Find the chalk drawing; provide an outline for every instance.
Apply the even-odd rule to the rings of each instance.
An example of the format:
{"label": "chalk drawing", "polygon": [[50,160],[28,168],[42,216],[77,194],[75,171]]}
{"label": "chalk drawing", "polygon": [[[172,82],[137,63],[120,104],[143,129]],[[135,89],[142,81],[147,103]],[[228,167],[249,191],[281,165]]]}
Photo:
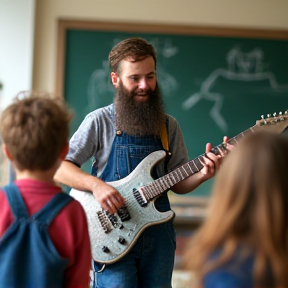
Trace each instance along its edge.
{"label": "chalk drawing", "polygon": [[242,52],[239,47],[235,47],[228,52],[226,58],[228,66],[228,69],[220,68],[215,69],[201,84],[200,91],[188,97],[182,104],[182,108],[185,110],[191,109],[198,102],[202,99],[213,101],[214,104],[210,111],[210,117],[214,120],[216,124],[222,131],[227,132],[228,128],[228,125],[221,113],[221,109],[223,105],[224,96],[220,93],[212,92],[211,90],[216,81],[220,76],[228,80],[249,81],[253,81],[268,80],[272,89],[284,91],[288,91],[288,85],[279,85],[274,74],[268,71],[265,72],[264,53],[261,48],[256,48],[247,53]]}

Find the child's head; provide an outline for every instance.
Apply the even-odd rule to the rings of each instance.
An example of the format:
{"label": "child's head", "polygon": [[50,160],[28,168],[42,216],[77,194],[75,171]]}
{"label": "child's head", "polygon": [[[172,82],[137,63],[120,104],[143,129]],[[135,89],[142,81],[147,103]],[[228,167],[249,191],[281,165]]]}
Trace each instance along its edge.
{"label": "child's head", "polygon": [[[239,144],[224,160],[214,183],[208,214],[206,219],[189,244],[185,258],[187,267],[195,270],[202,276],[211,269],[230,259],[239,245],[255,254],[256,259],[253,273],[258,282],[265,283],[267,271],[267,261],[269,262],[274,277],[281,283],[288,283],[287,271],[288,247],[287,243],[288,227],[288,140],[282,136],[269,132],[257,132],[242,139]],[[212,253],[220,247],[221,253],[217,258],[207,260]]]}
{"label": "child's head", "polygon": [[214,221],[221,221],[224,235],[232,237],[244,238],[252,236],[256,232],[266,238],[265,232],[270,235],[266,237],[279,236],[279,233],[286,233],[288,224],[288,141],[279,135],[266,132],[260,132],[251,135],[244,138],[236,149],[225,159],[223,164],[215,181],[211,206],[211,214]]}
{"label": "child's head", "polygon": [[21,100],[21,94],[16,97],[13,103],[6,108],[1,114],[0,129],[2,140],[15,167],[20,171],[27,170],[34,171],[38,170],[43,171],[50,169],[57,161],[61,153],[67,144],[69,135],[69,125],[72,115],[70,111],[65,104],[65,101],[61,98],[42,93],[30,93],[27,98],[26,94]]}

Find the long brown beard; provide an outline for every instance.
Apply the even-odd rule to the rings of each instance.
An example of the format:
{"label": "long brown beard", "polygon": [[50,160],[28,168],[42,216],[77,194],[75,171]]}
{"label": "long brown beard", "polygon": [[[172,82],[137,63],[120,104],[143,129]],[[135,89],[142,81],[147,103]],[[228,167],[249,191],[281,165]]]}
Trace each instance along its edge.
{"label": "long brown beard", "polygon": [[127,134],[140,136],[141,135],[152,135],[159,136],[163,123],[165,122],[166,116],[164,112],[163,103],[160,90],[157,84],[153,92],[150,88],[146,93],[150,95],[148,101],[144,102],[138,102],[134,101],[134,95],[136,95],[136,90],[130,91],[125,88],[121,81],[114,100],[115,108],[115,116],[117,129],[119,129],[127,133]]}

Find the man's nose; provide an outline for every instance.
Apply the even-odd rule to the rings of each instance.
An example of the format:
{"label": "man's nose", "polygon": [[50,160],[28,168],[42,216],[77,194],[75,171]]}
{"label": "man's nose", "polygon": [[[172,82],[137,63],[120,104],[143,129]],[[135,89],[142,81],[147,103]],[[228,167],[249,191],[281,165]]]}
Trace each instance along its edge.
{"label": "man's nose", "polygon": [[148,88],[148,84],[146,79],[145,78],[141,78],[143,79],[140,79],[138,87],[141,89],[145,89]]}

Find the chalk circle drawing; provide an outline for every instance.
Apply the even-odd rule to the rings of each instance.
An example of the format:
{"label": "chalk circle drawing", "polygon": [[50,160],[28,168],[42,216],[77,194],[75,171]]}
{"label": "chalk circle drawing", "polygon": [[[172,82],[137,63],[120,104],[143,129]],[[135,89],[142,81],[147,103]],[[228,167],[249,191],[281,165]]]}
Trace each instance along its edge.
{"label": "chalk circle drawing", "polygon": [[221,109],[223,105],[224,96],[221,93],[213,92],[211,90],[216,81],[220,76],[228,80],[251,81],[268,80],[272,89],[284,91],[288,91],[288,85],[279,85],[274,74],[269,71],[265,71],[264,52],[259,48],[255,48],[247,53],[242,52],[239,47],[234,47],[227,53],[226,60],[228,65],[228,69],[220,68],[215,69],[202,83],[198,92],[188,97],[182,104],[182,109],[185,110],[191,109],[195,105],[202,99],[209,100],[215,103],[214,104],[210,111],[210,117],[214,120],[216,124],[222,131],[227,132],[228,128],[227,122],[221,114]]}
{"label": "chalk circle drawing", "polygon": [[[88,100],[88,105],[85,110],[88,112],[94,109],[101,107],[110,103],[115,93],[115,89],[111,83],[110,74],[110,69],[108,60],[102,60],[102,67],[94,70],[89,79],[88,84],[87,90]],[[164,97],[168,97],[174,94],[178,87],[178,83],[174,76],[166,72],[165,68],[169,61],[169,59],[179,53],[179,49],[175,46],[173,46],[172,41],[168,38],[163,40],[159,38],[155,37],[155,38],[148,40],[155,48],[157,55],[157,77],[160,88]],[[114,38],[112,44],[113,44],[111,48],[123,39],[118,38]]]}

